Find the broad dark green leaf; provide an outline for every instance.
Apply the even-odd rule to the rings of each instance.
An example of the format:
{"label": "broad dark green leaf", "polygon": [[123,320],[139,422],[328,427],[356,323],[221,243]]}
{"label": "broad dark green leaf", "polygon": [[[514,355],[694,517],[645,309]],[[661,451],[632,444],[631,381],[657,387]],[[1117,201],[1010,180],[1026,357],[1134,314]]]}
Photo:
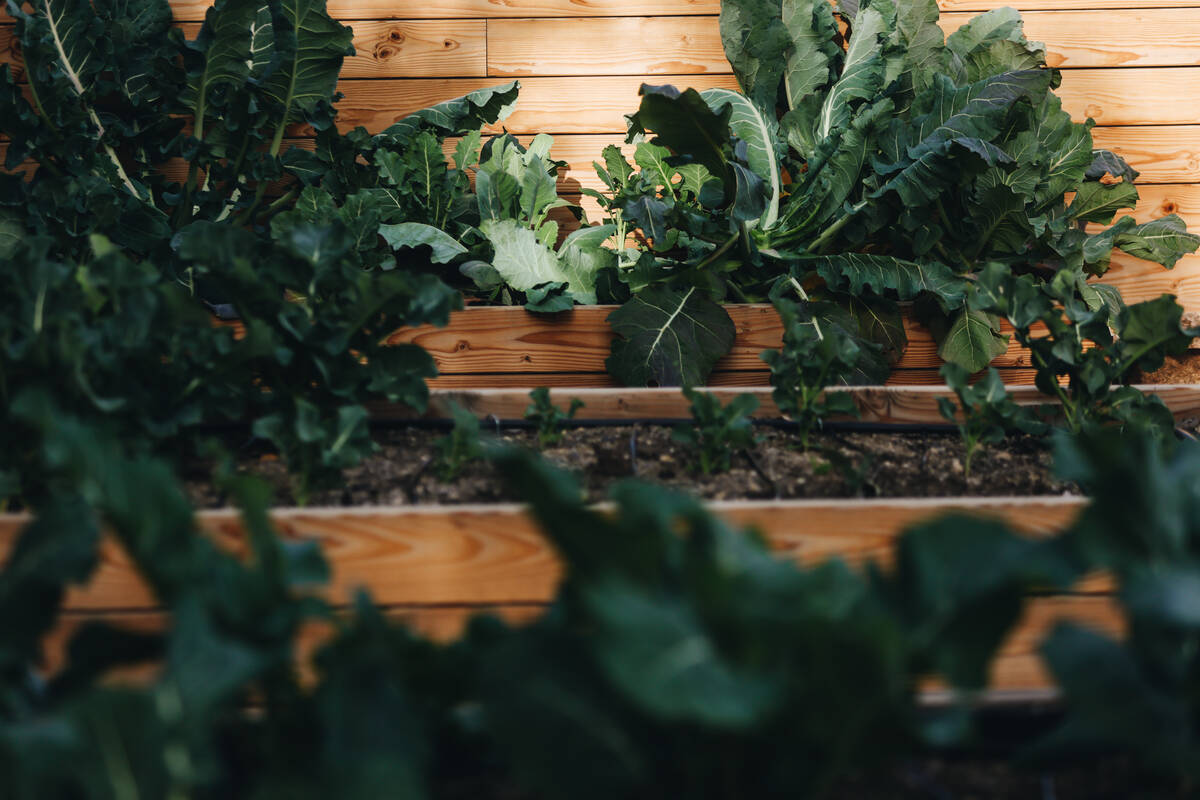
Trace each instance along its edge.
{"label": "broad dark green leaf", "polygon": [[676,289],[656,286],[644,290],[607,318],[617,336],[612,345],[612,353],[605,363],[609,371],[626,386],[702,386],[715,363],[732,348],[735,330],[728,313],[696,288]]}

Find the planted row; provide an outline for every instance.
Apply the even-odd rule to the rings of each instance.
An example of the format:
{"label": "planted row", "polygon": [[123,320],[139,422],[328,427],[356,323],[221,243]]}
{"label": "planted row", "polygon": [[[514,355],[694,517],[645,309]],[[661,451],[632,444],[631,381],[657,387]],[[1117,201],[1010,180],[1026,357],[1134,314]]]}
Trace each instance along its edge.
{"label": "planted row", "polygon": [[[196,532],[191,510],[162,462],[114,456],[115,445],[68,418],[44,418],[48,447],[79,478],[24,530],[0,581],[0,780],[6,795],[109,797],[112,785],[140,796],[243,797],[504,797],[529,793],[544,797],[740,797],[749,784],[768,794],[817,797],[896,759],[985,743],[969,705],[1032,589],[1067,588],[1093,568],[1112,571],[1131,624],[1124,643],[1063,623],[1042,644],[1043,657],[1063,690],[1068,714],[1050,734],[1032,737],[1016,752],[1017,764],[1050,770],[1074,758],[1125,754],[1169,789],[1196,780],[1194,646],[1200,450],[1190,441],[1166,451],[1155,439],[1102,432],[1059,441],[1059,470],[1097,498],[1070,531],[1051,539],[1023,539],[996,523],[951,517],[912,529],[899,540],[890,569],[871,564],[859,572],[836,560],[804,568],[772,556],[754,533],[731,530],[691,499],[637,482],[619,488],[611,516],[585,507],[573,479],[516,450],[494,454],[568,567],[554,605],[540,620],[518,629],[481,617],[456,644],[435,646],[392,622],[363,594],[349,611],[332,608],[317,594],[329,571],[315,543],[286,545],[269,527],[263,488],[248,478],[223,478],[243,509],[253,557],[243,561]],[[41,640],[52,630],[66,589],[86,582],[95,568],[101,524],[117,538],[173,619],[168,632],[141,632],[98,621],[85,624],[71,637],[68,664],[52,675],[36,674]],[[300,679],[294,650],[302,629],[316,624],[332,632]],[[918,703],[917,683],[932,674],[942,677],[962,703],[930,708]],[[113,670],[158,663],[150,681],[123,687],[105,681]],[[1161,785],[1136,777],[1141,789]]]}

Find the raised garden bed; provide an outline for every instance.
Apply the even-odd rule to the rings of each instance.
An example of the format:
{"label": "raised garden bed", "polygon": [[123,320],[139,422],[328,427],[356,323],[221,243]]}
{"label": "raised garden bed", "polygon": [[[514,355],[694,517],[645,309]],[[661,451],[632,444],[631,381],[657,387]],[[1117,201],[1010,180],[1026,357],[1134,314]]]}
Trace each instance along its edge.
{"label": "raised garden bed", "polygon": [[[367,588],[388,614],[439,640],[455,638],[472,614],[488,612],[514,623],[535,619],[551,599],[561,575],[558,559],[522,506],[509,502],[443,504],[454,499],[452,484],[436,496],[422,496],[416,505],[358,505],[346,507],[276,508],[271,517],[284,538],[319,541],[334,570],[327,595],[335,605],[346,606],[357,589]],[[954,511],[1002,519],[1031,536],[1046,535],[1067,527],[1086,502],[1049,479],[1035,444],[1017,442],[981,457],[980,468],[995,469],[1014,458],[1043,472],[1024,490],[1041,496],[994,496],[717,500],[710,507],[733,525],[761,530],[776,551],[808,564],[837,556],[857,565],[868,559],[886,562],[897,535],[912,524]],[[1056,621],[1069,618],[1110,634],[1121,634],[1124,623],[1105,576],[1091,576],[1068,593],[1031,597],[1021,624],[993,664],[989,698],[998,699],[1045,697],[1053,688],[1035,648]],[[100,567],[87,587],[68,593],[63,621],[49,645],[48,666],[60,664],[68,634],[86,620],[100,619],[138,631],[165,627],[168,619],[121,549],[111,539],[102,547]],[[586,427],[568,431],[564,446],[546,455],[570,467],[571,458],[595,458],[601,443],[616,438],[626,448],[631,431],[640,433],[646,476],[685,487],[693,481],[661,427],[625,426],[619,429]],[[425,428],[382,431],[385,454],[366,471],[402,457],[407,464],[424,464],[436,431]],[[229,549],[244,553],[248,540],[239,515],[225,508],[200,512],[200,527]],[[910,458],[921,447],[949,462],[957,451],[958,441],[949,434],[909,433],[904,448],[874,443],[879,457]],[[768,446],[757,455],[763,462],[809,460],[814,481],[835,480],[818,468],[823,456],[786,450],[785,432],[767,430]],[[815,443],[830,448],[839,440],[870,452],[872,438],[886,440],[888,435],[840,431]],[[5,558],[27,516],[0,515],[0,560]],[[325,626],[307,628],[298,647],[303,658],[330,634]],[[486,466],[472,466],[466,482],[484,480],[483,497],[498,489]],[[363,502],[372,496],[354,492],[343,498],[336,494],[314,498],[319,502]],[[602,496],[604,469],[589,477],[593,497]],[[746,464],[739,464],[731,485],[754,481]],[[719,495],[721,485],[695,479],[699,491]],[[259,457],[256,471],[270,473],[278,463]],[[405,480],[391,473],[378,482],[400,487]],[[517,442],[530,438],[528,431],[506,433]],[[608,470],[610,479],[618,477],[627,464]],[[221,500],[198,493],[200,504]],[[421,485],[427,491],[440,485],[430,480]],[[666,479],[664,466],[679,468]],[[355,486],[355,473],[349,474],[346,486]],[[936,699],[937,685],[925,686]]]}
{"label": "raised garden bed", "polygon": [[[536,314],[517,306],[472,306],[452,314],[446,327],[423,326],[394,332],[387,340],[390,344],[417,343],[434,357],[440,375],[429,383],[436,388],[571,387],[575,388],[617,386],[604,367],[614,335],[607,318],[618,306],[581,306],[556,314]],[[737,334],[731,351],[718,362],[707,383],[713,386],[768,386],[770,371],[760,357],[762,350],[781,347],[783,328],[777,313],[770,304],[726,305]],[[942,363],[930,331],[906,316],[907,348],[895,366],[889,384],[924,385],[943,383],[937,372]],[[995,359],[992,365],[1004,371],[1006,384],[1032,385],[1035,372],[1029,367],[1028,352],[1012,341],[1007,351]]]}

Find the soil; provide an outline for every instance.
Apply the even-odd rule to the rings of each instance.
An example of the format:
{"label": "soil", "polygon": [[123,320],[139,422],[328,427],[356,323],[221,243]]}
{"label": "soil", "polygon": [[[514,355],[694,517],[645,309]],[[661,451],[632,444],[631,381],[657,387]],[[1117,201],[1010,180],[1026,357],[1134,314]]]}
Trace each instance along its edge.
{"label": "soil", "polygon": [[[1013,436],[1000,445],[985,446],[975,453],[969,478],[964,475],[963,446],[956,432],[894,432],[830,431],[813,435],[808,451],[803,450],[794,431],[779,427],[759,426],[757,446],[734,453],[729,471],[705,476],[693,466],[698,460],[688,447],[672,440],[670,425],[642,425],[574,427],[563,431],[562,441],[541,451],[552,462],[577,474],[590,501],[605,499],[612,484],[631,476],[678,488],[709,500],[807,498],[1056,495],[1072,492],[1072,486],[1056,480],[1051,473],[1052,457],[1045,440]],[[424,426],[376,430],[379,451],[355,468],[347,469],[338,487],[313,493],[307,503],[317,506],[452,504],[516,501],[494,468],[484,462],[469,463],[453,481],[439,479],[435,444],[446,432]],[[286,469],[275,454],[248,447],[239,454],[238,469],[263,476],[273,487],[277,504],[296,503]],[[226,500],[210,485],[205,465],[197,464],[188,477],[188,489],[197,507],[220,507]],[[492,435],[500,440],[533,448],[537,446],[533,430],[505,427]]]}
{"label": "soil", "polygon": [[1144,374],[1138,382],[1157,384],[1177,384],[1200,383],[1200,351],[1191,351],[1178,357],[1167,356],[1163,367],[1153,372]]}

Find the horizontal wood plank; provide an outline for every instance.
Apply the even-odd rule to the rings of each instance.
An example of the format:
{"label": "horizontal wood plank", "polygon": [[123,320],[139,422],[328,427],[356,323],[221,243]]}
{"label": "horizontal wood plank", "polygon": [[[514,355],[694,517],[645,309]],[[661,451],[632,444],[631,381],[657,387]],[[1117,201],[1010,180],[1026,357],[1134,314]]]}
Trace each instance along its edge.
{"label": "horizontal wood plank", "polygon": [[[1085,6],[1086,10],[1029,11],[1022,14],[1027,38],[1046,44],[1048,65],[1061,68],[1188,66],[1200,63],[1200,8],[1129,8],[1100,10]],[[976,16],[969,13],[944,13],[940,25],[948,34]]]}
{"label": "horizontal wood plank", "polygon": [[[497,76],[663,74],[729,73],[716,17],[645,17],[622,18],[494,20],[488,24],[488,74]],[[1200,63],[1200,8],[1037,12],[1023,14],[1028,38],[1046,43],[1048,65],[1063,68],[1188,66]],[[947,34],[973,19],[973,13],[948,13],[939,22]]]}
{"label": "horizontal wood plank", "polygon": [[[492,131],[506,129],[513,133],[620,133],[626,130],[625,115],[636,111],[639,103],[638,90],[642,83],[666,83],[700,89],[712,87],[737,88],[733,75],[706,74],[687,76],[601,76],[535,77],[523,79],[520,99],[513,114]],[[1200,67],[1164,67],[1160,68],[1084,69],[1065,72],[1059,94],[1066,108],[1078,121],[1092,116],[1099,125],[1193,125],[1200,116]],[[375,133],[416,110],[499,82],[499,78],[342,80],[338,88],[347,95],[339,104],[338,126],[344,130],[361,124]],[[292,135],[312,135],[301,127]]]}
{"label": "horizontal wood plank", "polygon": [[1068,70],[1063,73],[1062,85],[1057,91],[1065,108],[1078,122],[1092,117],[1099,126],[1124,125],[1158,125],[1193,124],[1200,119],[1200,67],[1135,68],[1124,69],[1090,69]]}
{"label": "horizontal wood plank", "polygon": [[[1053,686],[1053,682],[1040,657],[1038,647],[1056,623],[1069,621],[1115,638],[1122,638],[1127,631],[1122,611],[1114,599],[1106,596],[1069,595],[1030,598],[1016,627],[1000,648],[990,670],[989,688],[998,691],[1030,690]],[[543,605],[487,605],[483,606],[390,606],[382,610],[391,622],[404,625],[414,632],[438,642],[451,642],[461,637],[471,619],[480,615],[494,616],[514,626],[531,623],[545,611]],[[69,640],[86,622],[99,620],[127,632],[150,634],[165,631],[171,620],[165,612],[140,611],[120,614],[64,614],[44,641],[44,659],[39,669],[43,675],[52,675],[67,665]],[[301,680],[306,684],[314,682],[317,676],[312,656],[334,635],[333,625],[312,622],[304,626],[297,636],[295,654]],[[157,673],[157,665],[146,664],[108,673],[104,678],[107,685],[134,685],[152,680]],[[935,689],[942,684],[931,680],[926,687]]]}
{"label": "horizontal wood plank", "polygon": [[[720,12],[720,0],[445,0],[435,3],[412,0],[328,0],[330,14],[341,20],[404,19],[463,19],[486,18],[652,16],[669,15],[714,15]],[[982,11],[1008,6],[1023,10],[1059,10],[1181,8],[1196,7],[1196,0],[939,0],[940,7],[947,12]],[[176,19],[200,21],[211,4],[208,0],[170,0]],[[0,20],[8,19],[6,13],[0,9]]]}
{"label": "horizontal wood plank", "polygon": [[[503,604],[545,602],[552,598],[562,571],[555,553],[520,505],[460,506],[460,507],[278,509],[270,516],[284,539],[320,541],[333,570],[327,596],[331,602],[348,605],[357,589],[368,587],[375,601],[387,605]],[[898,533],[917,522],[955,511],[1002,519],[1028,535],[1049,535],[1069,524],[1085,504],[1081,498],[1044,497],[1036,498],[950,498],[869,500],[738,501],[710,503],[710,508],[737,528],[754,527],[764,534],[777,554],[810,564],[837,556],[857,565],[869,559],[887,565]],[[102,542],[99,565],[88,586],[70,589],[63,604],[70,611],[151,610],[158,604],[117,542],[109,536]],[[245,553],[246,539],[240,517],[230,510],[199,513],[199,527],[232,552]],[[5,559],[20,528],[28,521],[26,515],[0,515],[0,559]]]}
{"label": "horizontal wood plank", "polygon": [[1139,181],[1151,184],[1180,183],[1200,183],[1200,125],[1158,126],[1136,126],[1103,127],[1093,128],[1094,147],[1111,150],[1121,156],[1133,167],[1140,172]]}
{"label": "horizontal wood plank", "polygon": [[[614,334],[606,319],[616,306],[585,306],[555,315],[534,314],[519,307],[479,306],[452,313],[450,325],[443,328],[429,326],[401,329],[387,338],[389,344],[416,343],[431,353],[441,374],[503,372],[603,372]],[[727,305],[737,334],[731,352],[718,362],[717,372],[766,369],[759,355],[764,349],[781,347],[783,325],[771,305]],[[907,319],[908,347],[896,366],[902,370],[940,366],[933,337],[925,328]],[[1030,367],[1028,353],[1015,343],[992,363],[999,367]]]}
{"label": "horizontal wood plank", "polygon": [[[551,388],[552,401],[565,408],[574,397],[584,403],[576,417],[586,420],[690,419],[689,403],[678,388],[615,389],[587,387]],[[859,416],[839,419],[868,423],[914,425],[946,425],[938,406],[939,398],[954,399],[953,393],[944,385],[906,385],[879,387],[831,387],[828,391],[845,392],[851,396],[859,410]],[[470,409],[479,417],[493,416],[501,420],[520,421],[529,402],[528,392],[535,384],[531,382],[522,388],[487,388],[433,389],[425,418],[450,419],[450,410],[455,403]],[[1200,385],[1144,385],[1139,388],[1160,398],[1179,420],[1200,416]],[[751,393],[760,402],[755,417],[763,419],[778,419],[781,415],[772,397],[771,389],[763,386],[714,386],[710,391],[725,403],[740,393]],[[1048,404],[1049,398],[1031,385],[1009,385],[1014,402],[1025,405]],[[377,404],[371,408],[374,419],[410,419],[416,414],[409,408]]]}
{"label": "horizontal wood plank", "polygon": [[[555,78],[541,77],[523,79],[519,100],[512,115],[497,125],[488,127],[489,132],[509,131],[515,133],[572,133],[623,132],[626,128],[624,117],[638,108],[638,89],[642,83],[670,83],[702,89],[713,87],[737,88],[733,75],[694,75],[672,80],[659,76],[584,76]],[[340,83],[339,88],[346,96],[338,105],[338,126],[344,130],[361,124],[374,133],[420,109],[501,82],[500,78],[476,79],[427,79],[347,80]],[[306,136],[312,132],[300,127],[295,130]]]}
{"label": "horizontal wood plank", "polygon": [[[432,389],[473,389],[526,388],[536,386],[574,388],[621,387],[608,373],[553,372],[549,373],[460,373],[443,375],[426,381]],[[765,387],[769,385],[770,373],[764,369],[756,371],[719,371],[711,373],[706,381],[709,386],[730,387]],[[937,368],[894,369],[888,378],[885,385],[898,387],[913,386],[939,386],[945,383]],[[1015,368],[1001,367],[1006,384],[1018,386],[1031,386],[1035,383],[1036,371],[1030,368]],[[971,379],[972,383],[982,377],[982,373]]]}
{"label": "horizontal wood plank", "polygon": [[616,17],[588,19],[541,19],[495,20],[488,23],[487,73],[494,76],[581,75],[676,75],[707,73],[729,74],[730,67],[725,57],[715,17]]}
{"label": "horizontal wood plank", "polygon": [[[345,59],[340,75],[342,79],[368,78],[443,77],[486,77],[487,22],[483,20],[372,20],[353,23],[355,54]],[[16,78],[24,81],[23,66],[17,41],[11,25],[0,25],[0,64],[8,63],[14,65]],[[179,25],[188,39],[194,39],[200,30],[200,23],[190,22]]]}

